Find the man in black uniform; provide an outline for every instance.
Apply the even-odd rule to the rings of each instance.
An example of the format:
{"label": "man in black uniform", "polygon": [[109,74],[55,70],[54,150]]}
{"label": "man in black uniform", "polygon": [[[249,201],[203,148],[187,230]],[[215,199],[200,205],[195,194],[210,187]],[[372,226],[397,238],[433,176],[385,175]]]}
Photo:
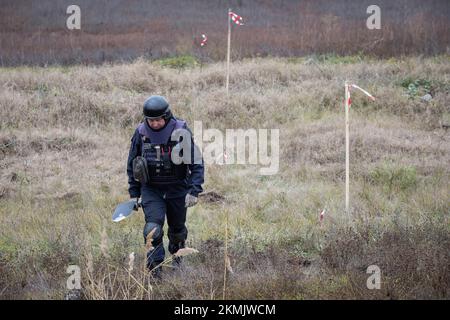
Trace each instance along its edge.
{"label": "man in black uniform", "polygon": [[[130,197],[137,200],[141,196],[145,216],[144,241],[147,242],[147,237],[151,232],[152,247],[147,254],[147,266],[149,270],[153,270],[158,277],[162,269],[158,267],[165,258],[165,251],[163,245],[163,227],[166,215],[168,224],[168,250],[172,254],[184,247],[188,232],[185,224],[187,208],[196,204],[199,193],[203,191],[202,186],[204,179],[204,165],[200,152],[194,143],[192,135],[185,121],[176,118],[172,115],[169,104],[163,96],[151,96],[145,102],[143,108],[144,121],[140,123],[131,140],[131,145],[128,158],[127,169]],[[181,257],[175,257],[172,264],[177,268],[181,263]]]}

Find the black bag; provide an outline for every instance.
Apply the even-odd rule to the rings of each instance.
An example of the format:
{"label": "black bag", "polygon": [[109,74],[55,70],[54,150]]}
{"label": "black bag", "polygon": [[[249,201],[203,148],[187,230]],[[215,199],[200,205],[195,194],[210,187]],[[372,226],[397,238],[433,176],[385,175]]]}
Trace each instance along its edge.
{"label": "black bag", "polygon": [[147,161],[143,156],[137,156],[133,161],[132,165],[133,169],[133,175],[135,180],[140,182],[142,184],[148,184],[149,180],[149,176],[148,172]]}

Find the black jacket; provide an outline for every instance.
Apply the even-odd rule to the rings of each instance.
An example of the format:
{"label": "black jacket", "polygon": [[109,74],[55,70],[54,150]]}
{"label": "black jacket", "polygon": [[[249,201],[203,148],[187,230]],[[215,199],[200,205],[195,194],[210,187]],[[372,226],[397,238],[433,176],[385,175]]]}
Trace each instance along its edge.
{"label": "black jacket", "polygon": [[[188,164],[188,170],[189,172],[188,177],[179,183],[173,184],[169,186],[147,186],[150,188],[163,193],[166,198],[173,198],[185,196],[189,192],[192,196],[196,196],[203,191],[202,186],[204,182],[204,163],[202,158],[201,164],[196,164],[194,163]],[[137,129],[136,129],[132,138],[127,164],[127,171],[129,187],[128,190],[131,198],[140,197],[141,193],[141,183],[135,180],[133,174],[132,164],[135,157],[141,154],[142,139]],[[191,133],[191,159],[194,159],[194,151],[197,147],[194,143],[193,138]],[[187,125],[183,128],[191,132],[190,130]]]}

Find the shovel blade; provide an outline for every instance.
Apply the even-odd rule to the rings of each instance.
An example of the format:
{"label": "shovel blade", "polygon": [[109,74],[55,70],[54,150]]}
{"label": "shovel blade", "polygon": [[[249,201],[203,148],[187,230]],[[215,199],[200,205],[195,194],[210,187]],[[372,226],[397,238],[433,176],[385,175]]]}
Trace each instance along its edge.
{"label": "shovel blade", "polygon": [[136,200],[129,200],[118,205],[115,210],[112,217],[113,222],[118,222],[123,220],[127,218],[133,214],[137,210],[134,210],[136,204]]}

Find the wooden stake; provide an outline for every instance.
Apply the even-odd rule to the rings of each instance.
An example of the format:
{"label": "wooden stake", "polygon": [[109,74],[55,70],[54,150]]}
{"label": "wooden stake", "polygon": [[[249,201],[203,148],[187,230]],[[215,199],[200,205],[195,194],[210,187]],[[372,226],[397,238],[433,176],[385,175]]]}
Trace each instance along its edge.
{"label": "wooden stake", "polygon": [[[225,210],[225,237],[224,260],[224,268],[223,291],[223,300],[227,299],[226,298],[227,278],[227,271],[228,249],[228,210]],[[228,22],[228,28],[227,51],[227,63],[226,86],[227,99],[229,95],[229,80],[230,58],[231,36],[231,21],[230,16],[231,8],[229,8],[227,16]]]}
{"label": "wooden stake", "polygon": [[227,50],[227,65],[226,84],[226,88],[227,98],[229,94],[229,78],[230,60],[230,55],[231,37],[231,26],[230,17],[231,7],[230,9],[229,7],[227,16],[228,22],[228,31]]}
{"label": "wooden stake", "polygon": [[349,85],[347,81],[345,81],[345,127],[346,141],[346,145],[345,178],[345,206],[347,214],[349,214],[350,210],[349,203]]}

